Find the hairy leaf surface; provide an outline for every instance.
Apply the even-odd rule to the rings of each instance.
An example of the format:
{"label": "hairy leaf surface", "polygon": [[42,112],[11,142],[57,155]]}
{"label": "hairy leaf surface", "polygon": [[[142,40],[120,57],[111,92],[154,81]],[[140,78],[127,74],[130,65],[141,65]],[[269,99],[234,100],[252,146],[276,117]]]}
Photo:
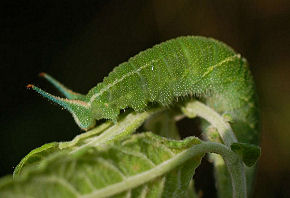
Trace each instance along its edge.
{"label": "hairy leaf surface", "polygon": [[101,149],[97,147],[92,147],[84,152],[80,155],[72,157],[65,152],[61,152],[57,154],[49,156],[47,160],[42,160],[37,167],[33,166],[24,170],[23,175],[16,177],[14,181],[10,177],[0,181],[0,197],[10,198],[11,197],[36,197],[40,198],[45,197],[64,198],[68,197],[72,198],[109,197],[173,197],[175,198],[184,196],[195,169],[200,163],[202,155],[195,156],[185,160],[181,160],[180,156],[189,149],[201,142],[196,138],[188,138],[182,141],[169,140],[149,133],[136,134],[122,140],[107,145]]}

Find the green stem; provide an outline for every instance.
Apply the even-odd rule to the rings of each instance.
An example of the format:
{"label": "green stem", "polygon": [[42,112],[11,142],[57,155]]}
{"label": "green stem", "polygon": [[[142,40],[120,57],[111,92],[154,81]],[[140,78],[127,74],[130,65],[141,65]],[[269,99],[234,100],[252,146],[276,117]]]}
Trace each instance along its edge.
{"label": "green stem", "polygon": [[230,126],[227,122],[224,121],[223,117],[219,115],[219,114],[209,107],[202,103],[198,101],[194,101],[187,103],[184,108],[182,108],[183,113],[189,117],[195,117],[196,115],[203,118],[209,122],[213,126],[217,129],[225,145],[229,146],[233,143],[238,141]]}
{"label": "green stem", "polygon": [[[210,124],[216,128],[219,134],[225,145],[229,147],[233,143],[238,141],[230,126],[219,114],[209,107],[202,103],[198,101],[193,101],[186,104],[182,109],[184,114],[189,117],[194,117],[198,116],[208,121]],[[229,158],[225,158],[223,155],[224,161],[218,156],[213,159],[219,160],[219,166],[227,166],[228,171],[231,177],[232,189],[233,197],[243,197],[243,198],[247,197],[246,179],[245,175],[244,166],[242,162],[235,153],[231,155],[236,159],[229,160]]]}
{"label": "green stem", "polygon": [[208,149],[208,152],[220,154],[223,158],[230,174],[232,183],[233,193],[233,198],[246,198],[247,196],[246,186],[246,182],[244,170],[244,166],[242,162],[237,155],[226,146],[222,144],[218,143],[210,142],[205,142],[202,144],[206,144],[206,148]]}

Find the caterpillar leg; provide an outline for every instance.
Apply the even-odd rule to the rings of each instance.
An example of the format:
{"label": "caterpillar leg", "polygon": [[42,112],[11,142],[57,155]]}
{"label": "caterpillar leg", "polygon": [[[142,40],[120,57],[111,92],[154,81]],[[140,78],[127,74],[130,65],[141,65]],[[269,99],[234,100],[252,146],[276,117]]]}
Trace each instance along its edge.
{"label": "caterpillar leg", "polygon": [[84,101],[85,100],[85,96],[81,94],[74,92],[66,87],[61,83],[48,74],[47,74],[43,72],[39,74],[39,76],[44,78],[48,81],[59,91],[63,94],[66,98],[76,100],[80,100]]}
{"label": "caterpillar leg", "polygon": [[37,87],[33,85],[30,84],[26,87],[32,89],[44,97],[56,103],[61,106],[72,114],[75,121],[78,125],[78,126],[84,130],[87,130],[91,128],[95,125],[95,119],[93,118],[90,106],[85,102],[81,100],[69,99],[65,98],[61,98],[48,93]]}

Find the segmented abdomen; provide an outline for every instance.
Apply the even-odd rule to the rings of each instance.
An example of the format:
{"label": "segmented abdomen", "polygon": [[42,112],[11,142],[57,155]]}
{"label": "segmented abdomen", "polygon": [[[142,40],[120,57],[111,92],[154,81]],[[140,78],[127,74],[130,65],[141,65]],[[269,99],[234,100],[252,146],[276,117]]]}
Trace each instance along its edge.
{"label": "segmented abdomen", "polygon": [[202,37],[191,37],[180,37],[157,45],[152,48],[142,52],[115,68],[103,82],[99,84],[88,93],[87,98],[92,109],[94,117],[98,119],[104,118],[115,119],[123,108],[130,107],[137,111],[142,111],[149,102],[156,102],[165,105],[171,104],[175,98],[188,95],[194,95],[205,99],[206,103],[220,113],[227,113],[232,117],[233,121],[232,125],[240,142],[257,143],[256,134],[257,123],[256,116],[257,112],[256,107],[256,98],[253,86],[253,81],[248,69],[246,61],[243,59],[230,48],[224,44],[215,40]]}

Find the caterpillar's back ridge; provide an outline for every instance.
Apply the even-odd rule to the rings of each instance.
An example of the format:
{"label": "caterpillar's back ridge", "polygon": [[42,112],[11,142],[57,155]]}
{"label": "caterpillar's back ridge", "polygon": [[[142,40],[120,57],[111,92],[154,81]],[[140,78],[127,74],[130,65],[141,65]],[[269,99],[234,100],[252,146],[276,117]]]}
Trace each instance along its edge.
{"label": "caterpillar's back ridge", "polygon": [[[136,70],[134,70],[130,72],[125,74],[120,78],[116,79],[116,80],[109,84],[108,84],[98,92],[91,96],[88,104],[91,105],[91,104],[96,98],[100,96],[105,92],[109,90],[111,88],[119,83],[120,83],[125,79],[128,77],[132,76],[136,74],[147,67],[151,66],[149,62],[148,64],[146,64],[140,67]],[[152,63],[155,61],[153,60],[151,63]]]}

